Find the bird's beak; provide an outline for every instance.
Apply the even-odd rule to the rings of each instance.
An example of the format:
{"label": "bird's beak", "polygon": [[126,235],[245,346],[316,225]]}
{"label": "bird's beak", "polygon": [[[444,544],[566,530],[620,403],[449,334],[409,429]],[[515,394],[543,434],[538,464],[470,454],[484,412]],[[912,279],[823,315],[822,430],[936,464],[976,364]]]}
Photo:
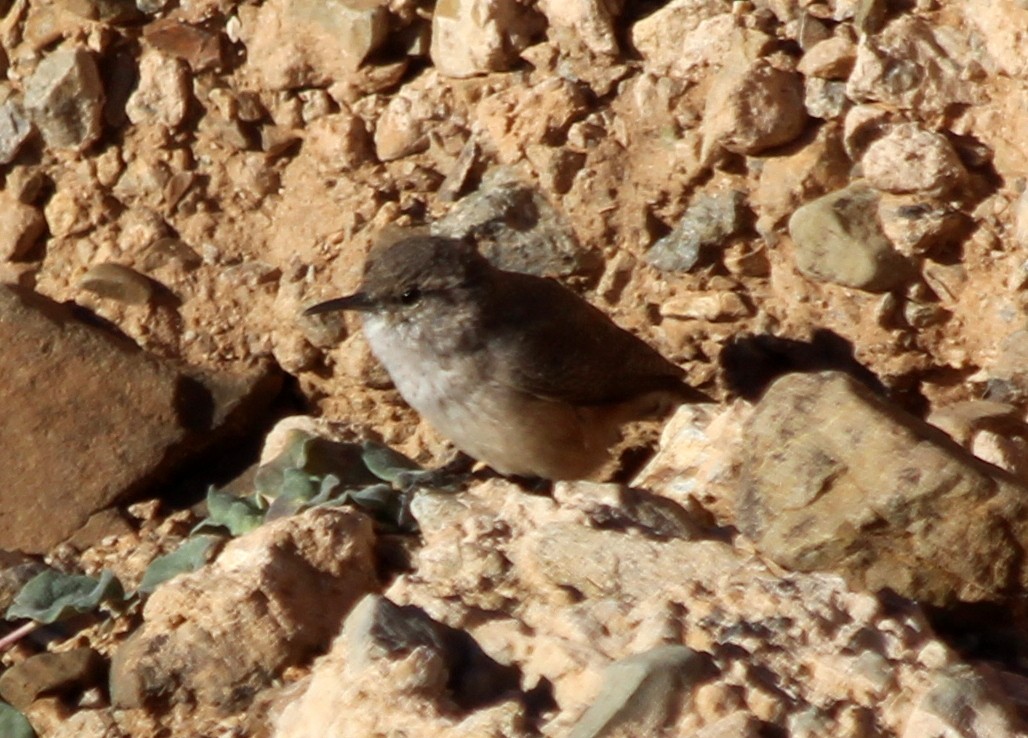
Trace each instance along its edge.
{"label": "bird's beak", "polygon": [[366,312],[373,310],[376,306],[374,301],[365,293],[359,292],[348,296],[341,297],[318,303],[304,310],[303,315],[308,316],[329,312],[347,310]]}

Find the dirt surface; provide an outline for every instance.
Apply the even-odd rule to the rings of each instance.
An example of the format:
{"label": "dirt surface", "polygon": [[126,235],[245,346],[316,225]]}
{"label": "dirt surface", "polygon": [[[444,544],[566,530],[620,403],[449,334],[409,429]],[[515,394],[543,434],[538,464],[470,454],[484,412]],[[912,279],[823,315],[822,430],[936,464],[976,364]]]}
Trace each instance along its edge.
{"label": "dirt surface", "polygon": [[[292,376],[308,409],[432,465],[448,458],[448,446],[405,405],[369,352],[354,317],[303,318],[304,306],[355,289],[366,253],[380,237],[452,218],[505,259],[505,232],[546,230],[573,245],[573,259],[528,258],[528,266],[559,278],[688,371],[691,382],[721,401],[754,397],[766,376],[780,370],[862,365],[892,402],[922,417],[983,396],[1008,404],[1023,427],[1028,378],[1024,371],[1028,230],[1028,119],[1027,6],[1022,2],[789,0],[636,2],[551,0],[336,2],[202,0],[181,3],[139,0],[138,7],[99,0],[0,0],[0,279],[89,310],[153,354],[207,370],[238,373],[273,361]],[[186,525],[153,514],[135,537],[95,549],[77,564],[105,562],[138,579],[141,562],[162,549],[161,537]],[[510,181],[533,193],[547,209],[501,211],[472,224],[469,201]],[[815,244],[804,242],[793,213],[853,183],[870,193],[863,209],[813,211]],[[1015,473],[1024,468],[1017,445],[981,453]],[[149,716],[126,734],[159,735],[165,718]],[[653,441],[653,429],[631,436],[632,446]],[[192,734],[173,717],[172,735]],[[874,238],[884,251],[864,253]]]}

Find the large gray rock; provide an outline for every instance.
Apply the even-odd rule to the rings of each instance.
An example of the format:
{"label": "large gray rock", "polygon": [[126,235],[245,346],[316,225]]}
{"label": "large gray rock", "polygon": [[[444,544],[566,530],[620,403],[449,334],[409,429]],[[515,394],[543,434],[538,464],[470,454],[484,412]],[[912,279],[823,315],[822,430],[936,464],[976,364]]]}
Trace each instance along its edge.
{"label": "large gray rock", "polygon": [[250,423],[254,411],[267,406],[279,379],[260,373],[243,377],[194,375],[144,352],[127,340],[77,321],[68,309],[36,294],[0,285],[0,405],[4,413],[0,436],[5,461],[0,466],[0,548],[41,553],[72,535],[95,512],[137,494],[237,424]]}
{"label": "large gray rock", "polygon": [[978,460],[938,430],[888,403],[843,373],[790,374],[773,383],[745,425],[742,492],[738,505],[738,524],[764,555],[789,568],[805,571],[830,570],[844,575],[853,585],[871,590],[889,588],[913,599],[943,605],[955,602],[997,601],[1026,589],[1028,572],[1024,564],[1028,530],[1028,491],[999,469]]}
{"label": "large gray rock", "polygon": [[52,52],[41,61],[26,82],[24,103],[27,111],[48,145],[59,148],[84,149],[98,138],[102,131],[103,86],[93,54],[83,47],[65,47]]}

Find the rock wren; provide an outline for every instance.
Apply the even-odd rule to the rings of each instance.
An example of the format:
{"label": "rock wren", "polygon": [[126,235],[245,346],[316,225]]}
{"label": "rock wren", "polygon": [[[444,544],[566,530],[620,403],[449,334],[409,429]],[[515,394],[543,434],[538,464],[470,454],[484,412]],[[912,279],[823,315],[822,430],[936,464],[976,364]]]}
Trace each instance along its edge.
{"label": "rock wren", "polygon": [[460,450],[504,474],[556,480],[586,478],[604,465],[624,423],[664,412],[683,402],[710,400],[683,382],[684,371],[555,280],[497,269],[467,241],[419,234],[373,250],[366,260],[361,288],[354,294],[314,305],[304,312],[309,315],[338,310],[361,311],[366,339],[404,399]]}

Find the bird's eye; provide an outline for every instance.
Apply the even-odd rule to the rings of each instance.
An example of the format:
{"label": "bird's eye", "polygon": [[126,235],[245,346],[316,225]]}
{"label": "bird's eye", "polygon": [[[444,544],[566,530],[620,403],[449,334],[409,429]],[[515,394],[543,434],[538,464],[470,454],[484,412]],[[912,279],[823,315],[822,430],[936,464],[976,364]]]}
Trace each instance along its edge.
{"label": "bird's eye", "polygon": [[400,300],[402,304],[409,305],[413,304],[419,300],[421,296],[421,292],[416,288],[409,288],[400,294]]}

